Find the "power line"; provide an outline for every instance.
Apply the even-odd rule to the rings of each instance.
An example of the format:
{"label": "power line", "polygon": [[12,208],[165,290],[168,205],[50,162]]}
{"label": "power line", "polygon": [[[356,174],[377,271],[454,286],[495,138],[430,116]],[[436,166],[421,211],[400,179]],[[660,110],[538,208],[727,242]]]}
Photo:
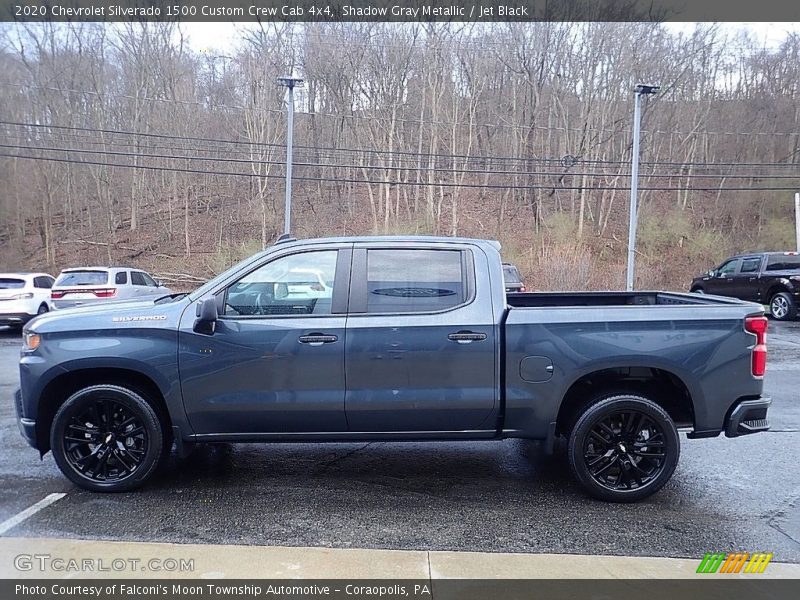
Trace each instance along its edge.
{"label": "power line", "polygon": [[[276,148],[283,149],[285,145],[276,143],[174,135],[170,134],[84,127],[8,121],[0,120],[0,124],[12,126],[112,134],[176,140]],[[453,155],[430,153],[420,153],[404,151],[390,151],[370,149],[300,146],[295,148],[313,151],[356,153],[393,156],[397,155],[419,157],[451,159],[455,158],[459,159],[481,161],[497,161],[539,163],[554,163],[561,164],[562,158],[478,156],[474,155]],[[800,169],[800,165],[795,163],[718,162],[641,161],[641,165],[652,166],[695,167],[708,168],[731,167],[767,167]],[[629,164],[625,160],[577,159],[582,163],[598,165],[612,165]]]}
{"label": "power line", "polygon": [[[534,171],[471,169],[455,167],[433,167],[427,166],[417,167],[365,164],[349,164],[299,161],[294,163],[297,167],[312,167],[336,169],[371,170],[419,172],[458,173],[468,174],[555,177],[629,178],[631,173],[613,173],[554,171]],[[196,156],[165,154],[151,154],[139,152],[126,152],[111,150],[94,150],[90,149],[14,144],[0,144],[0,148],[20,150],[32,150],[50,152],[58,152],[153,159],[184,160],[231,163],[253,165],[284,165],[285,161],[232,158],[211,156]],[[800,175],[770,174],[703,174],[693,173],[681,174],[659,173],[646,173],[641,176],[647,178],[692,179],[800,179]]]}
{"label": "power line", "polygon": [[[481,184],[438,181],[439,182],[377,180],[346,178],[337,178],[333,180],[321,177],[299,176],[293,178],[300,181],[332,183],[349,183],[397,186],[406,185],[426,187],[449,187],[506,190],[512,189],[527,190],[575,190],[598,191],[629,190],[630,186],[576,186],[493,184]],[[261,175],[252,173],[214,171],[198,169],[100,162],[51,157],[35,156],[7,153],[0,153],[0,157],[66,163],[123,168],[191,173],[219,176],[232,176],[252,178],[273,178],[284,179],[283,175],[275,174],[265,174]],[[639,186],[638,189],[648,191],[707,191],[711,192],[730,191],[795,191],[797,186],[726,187],[724,186],[687,188]]]}

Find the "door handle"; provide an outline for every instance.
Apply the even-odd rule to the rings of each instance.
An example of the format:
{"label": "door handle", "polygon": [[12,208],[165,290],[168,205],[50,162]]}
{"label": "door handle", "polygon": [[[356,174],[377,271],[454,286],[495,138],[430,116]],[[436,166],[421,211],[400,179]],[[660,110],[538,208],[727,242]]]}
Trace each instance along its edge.
{"label": "door handle", "polygon": [[465,344],[470,343],[474,341],[480,341],[484,340],[488,337],[485,333],[481,333],[469,331],[460,331],[455,333],[452,333],[447,336],[450,341],[454,341],[460,344]]}
{"label": "door handle", "polygon": [[297,339],[301,343],[317,346],[328,343],[333,343],[338,341],[338,336],[329,334],[314,333],[301,336]]}

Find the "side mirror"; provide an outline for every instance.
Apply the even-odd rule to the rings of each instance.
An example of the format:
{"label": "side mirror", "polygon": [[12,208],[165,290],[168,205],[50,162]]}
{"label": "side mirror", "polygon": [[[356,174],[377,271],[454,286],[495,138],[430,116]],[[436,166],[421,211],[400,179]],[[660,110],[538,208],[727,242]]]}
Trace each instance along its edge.
{"label": "side mirror", "polygon": [[200,333],[210,335],[214,333],[218,316],[217,300],[214,296],[203,300],[201,303],[197,304],[196,313],[197,318],[193,328],[196,333]]}

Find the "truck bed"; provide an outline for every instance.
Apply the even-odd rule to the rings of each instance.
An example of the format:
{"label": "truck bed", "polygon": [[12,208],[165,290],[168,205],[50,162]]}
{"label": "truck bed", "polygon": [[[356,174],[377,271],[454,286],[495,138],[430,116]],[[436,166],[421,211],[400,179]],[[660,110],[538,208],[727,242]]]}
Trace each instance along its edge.
{"label": "truck bed", "polygon": [[740,301],[722,297],[694,294],[648,291],[640,292],[553,292],[511,293],[507,294],[508,305],[514,308],[575,307],[643,306],[668,305],[718,305],[741,304]]}

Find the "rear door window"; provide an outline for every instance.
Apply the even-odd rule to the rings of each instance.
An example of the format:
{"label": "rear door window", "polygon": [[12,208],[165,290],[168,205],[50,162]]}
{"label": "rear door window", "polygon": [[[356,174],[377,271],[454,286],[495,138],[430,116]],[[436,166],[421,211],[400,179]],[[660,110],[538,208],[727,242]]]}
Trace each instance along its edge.
{"label": "rear door window", "polygon": [[367,313],[404,313],[431,312],[449,309],[466,302],[466,287],[464,278],[463,253],[459,250],[389,249],[372,249],[367,251]]}
{"label": "rear door window", "polygon": [[758,272],[761,262],[761,257],[749,257],[742,260],[742,264],[740,269],[740,273],[747,274],[754,273]]}
{"label": "rear door window", "polygon": [[58,286],[91,286],[104,285],[108,283],[108,272],[104,271],[90,270],[83,270],[81,271],[70,271],[61,274],[55,284]]}
{"label": "rear door window", "polygon": [[123,285],[127,284],[128,280],[127,272],[125,271],[121,271],[116,273],[115,278],[115,284],[119,285]]}

